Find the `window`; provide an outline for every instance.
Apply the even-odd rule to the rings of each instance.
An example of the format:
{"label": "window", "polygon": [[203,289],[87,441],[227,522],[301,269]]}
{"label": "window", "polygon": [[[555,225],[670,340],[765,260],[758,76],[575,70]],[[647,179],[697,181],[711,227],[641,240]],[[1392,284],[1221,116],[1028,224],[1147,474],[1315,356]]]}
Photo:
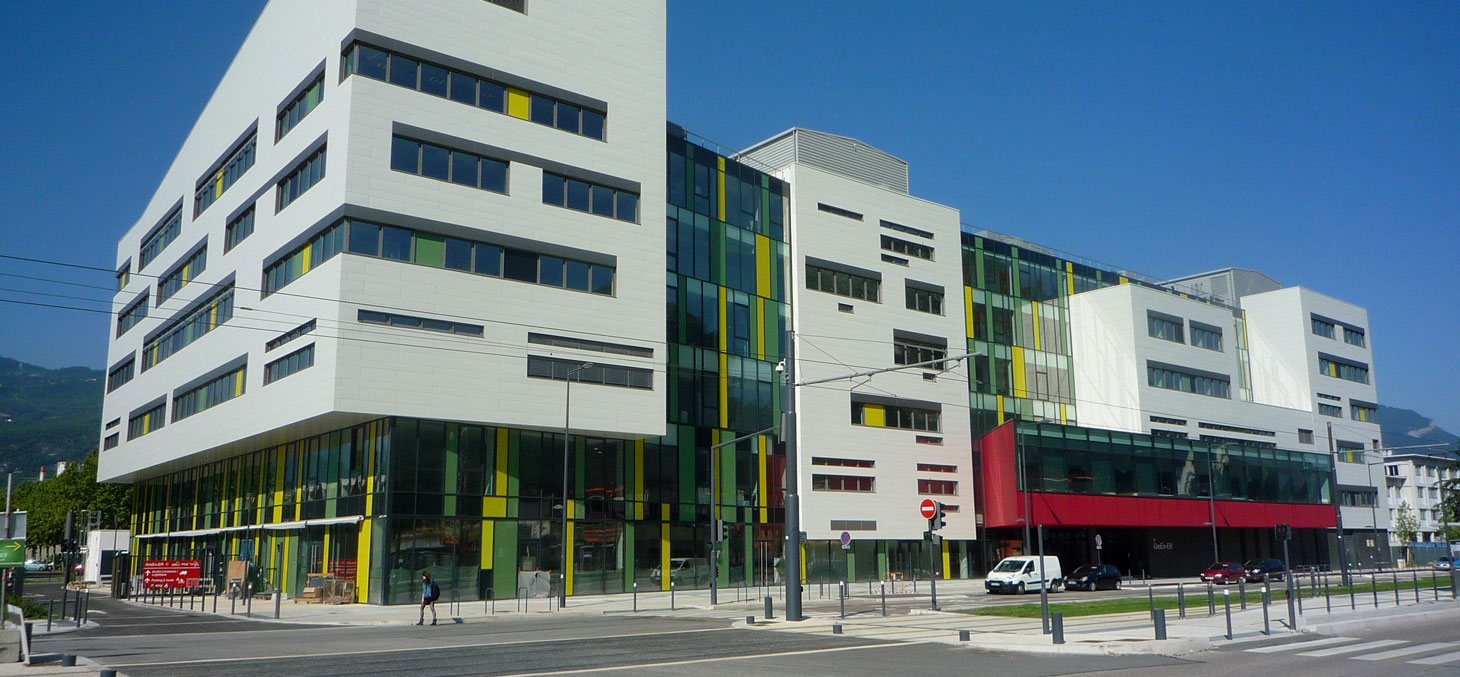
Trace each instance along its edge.
{"label": "window", "polygon": [[264,384],[267,385],[313,366],[314,362],[314,343],[265,365]]}
{"label": "window", "polygon": [[299,326],[267,342],[265,346],[265,351],[268,352],[284,345],[296,339],[313,332],[316,326],[316,320],[311,319]]}
{"label": "window", "polygon": [[1376,505],[1377,492],[1371,491],[1359,491],[1341,490],[1340,495],[1342,506],[1357,507],[1372,507]]}
{"label": "window", "polygon": [[1342,418],[1342,408],[1339,406],[1320,403],[1318,405],[1318,413],[1321,415],[1339,418]]}
{"label": "window", "polygon": [[244,175],[254,164],[256,152],[256,133],[253,133],[230,153],[210,174],[199,179],[195,192],[194,216],[199,215],[210,206]]}
{"label": "window", "polygon": [[1228,399],[1230,398],[1230,381],[1224,377],[1191,373],[1169,368],[1148,365],[1148,384],[1153,387]]}
{"label": "window", "polygon": [[631,356],[645,358],[653,358],[653,349],[578,338],[549,335],[537,333],[528,333],[528,343],[554,346],[573,349]]}
{"label": "window", "polygon": [[1297,433],[1299,443],[1304,444],[1314,444],[1314,431],[1306,429],[1298,429]]}
{"label": "window", "polygon": [[924,495],[957,495],[957,481],[947,480],[918,479],[918,493]]}
{"label": "window", "polygon": [[1148,334],[1152,337],[1178,343],[1185,343],[1181,319],[1150,313],[1148,317]]}
{"label": "window", "polygon": [[928,239],[934,239],[934,234],[931,232],[892,222],[885,220],[881,220],[880,224],[882,228],[912,235]]}
{"label": "window", "polygon": [[844,467],[863,468],[873,468],[876,461],[860,459],[832,458],[826,457],[812,457],[811,465]]}
{"label": "window", "polygon": [[883,253],[880,257],[883,262],[889,263],[902,266],[908,266],[910,262],[906,259]]}
{"label": "window", "polygon": [[554,205],[629,222],[638,223],[638,193],[615,189],[547,172],[543,173],[543,203]]}
{"label": "window", "polygon": [[953,473],[957,471],[957,467],[953,465],[945,465],[925,463],[917,463],[917,470],[923,472]]}
{"label": "window", "polygon": [[1377,423],[1377,407],[1362,405],[1351,401],[1350,406],[1351,419],[1362,422]]}
{"label": "window", "polygon": [[403,327],[463,335],[480,337],[484,335],[484,326],[457,322],[387,313],[360,309],[357,315],[358,322],[364,323]]}
{"label": "window", "polygon": [[1364,447],[1361,443],[1339,440],[1335,440],[1335,445],[1337,452],[1337,456],[1339,461],[1350,463],[1365,463]]}
{"label": "window", "polygon": [[246,238],[253,232],[254,226],[255,208],[251,204],[247,209],[228,223],[225,228],[225,254]]}
{"label": "window", "polygon": [[821,291],[847,297],[880,303],[880,280],[818,266],[808,262],[806,266],[806,281],[807,289]]}
{"label": "window", "polygon": [[390,166],[394,170],[503,194],[507,191],[508,162],[399,137],[393,137]]}
{"label": "window", "polygon": [[1154,437],[1180,439],[1189,439],[1189,434],[1183,431],[1178,431],[1152,428],[1149,433]]}
{"label": "window", "polygon": [[118,292],[124,289],[130,278],[130,262],[116,272],[117,287],[115,288]]}
{"label": "window", "polygon": [[874,492],[875,478],[871,477],[822,474],[812,474],[812,491],[835,491],[869,493]]}
{"label": "window", "polygon": [[127,331],[138,324],[147,317],[149,292],[143,292],[138,298],[119,314],[117,321],[116,337],[120,337]]}
{"label": "window", "polygon": [[1169,417],[1156,415],[1151,415],[1149,418],[1151,422],[1161,423],[1175,425],[1179,425],[1183,426],[1187,424],[1187,420],[1183,419]]}
{"label": "window", "polygon": [[943,444],[943,438],[924,435],[917,435],[915,438],[915,443],[940,446]]}
{"label": "window", "polygon": [[276,212],[286,207],[325,177],[326,159],[326,147],[321,147],[304,160],[278,183]]}
{"label": "window", "polygon": [[[308,241],[285,256],[266,266],[263,272],[263,285],[262,294],[266,296],[279,290],[308,271],[312,270],[344,250],[348,222],[343,220],[333,224],[314,236]],[[379,227],[375,225],[373,234],[374,256],[379,256],[380,247],[379,238]]]}
{"label": "window", "polygon": [[108,373],[107,384],[107,392],[109,393],[124,385],[133,379],[135,372],[135,358],[129,355],[125,360],[110,369]]}
{"label": "window", "polygon": [[1337,402],[1341,402],[1342,398],[1340,397],[1322,393],[1317,393],[1318,398]]}
{"label": "window", "polygon": [[1273,431],[1223,424],[1204,422],[1199,422],[1198,427],[1205,429],[1216,430],[1262,436],[1275,437],[1276,433]]}
{"label": "window", "polygon": [[1344,341],[1349,344],[1359,347],[1365,347],[1365,333],[1363,330],[1345,326],[1343,330]]}
{"label": "window", "polygon": [[1191,322],[1191,345],[1219,352],[1223,351],[1222,344],[1222,331],[1218,328],[1201,325]]}
{"label": "window", "polygon": [[509,10],[525,14],[526,12],[526,0],[486,0],[490,3]]}
{"label": "window", "polygon": [[1336,326],[1334,323],[1321,319],[1316,316],[1311,316],[1312,334],[1332,339],[1335,338]]}
{"label": "window", "polygon": [[114,433],[109,435],[104,439],[103,450],[109,450],[119,446],[120,433]]}
{"label": "window", "polygon": [[134,415],[129,418],[128,434],[127,439],[132,440],[162,428],[165,424],[165,417],[166,405],[165,400],[142,412]]}
{"label": "window", "polygon": [[244,394],[246,366],[241,366],[173,397],[172,422],[176,422]]}
{"label": "window", "polygon": [[228,321],[233,315],[233,287],[230,285],[204,303],[176,319],[163,331],[144,345],[142,368],[144,372]]}
{"label": "window", "polygon": [[940,411],[923,407],[859,402],[853,401],[851,422],[855,425],[935,432],[940,432]]}
{"label": "window", "polygon": [[905,287],[905,294],[906,308],[922,312],[940,315],[943,313],[943,305],[944,293],[914,286],[910,284]]}
{"label": "window", "polygon": [[1398,477],[1401,475],[1400,470],[1398,466],[1390,465],[1385,465],[1385,472],[1386,476],[1393,477]]}
{"label": "window", "polygon": [[1368,368],[1366,364],[1350,361],[1320,353],[1319,358],[1319,370],[1323,375],[1363,384],[1369,383]]}
{"label": "window", "polygon": [[587,367],[581,366],[588,362],[581,360],[565,360],[547,357],[528,355],[527,373],[529,377],[578,382],[650,390],[653,386],[653,373],[651,369],[593,363]]}
{"label": "window", "polygon": [[139,252],[138,267],[139,271],[143,269],[153,260],[171,243],[179,236],[181,228],[181,211],[177,209],[161,222],[149,235],[144,238]]}
{"label": "window", "polygon": [[276,129],[276,140],[281,139],[322,102],[324,89],[324,74],[322,70],[307,86],[287,104],[283,108],[277,116]]}
{"label": "window", "polygon": [[605,138],[606,113],[500,82],[455,70],[359,43],[353,43],[343,52],[343,65],[347,74],[355,74],[525,120],[601,141]]}
{"label": "window", "polygon": [[157,301],[158,306],[171,297],[185,285],[206,269],[207,261],[207,249],[205,245],[158,280]]}
{"label": "window", "polygon": [[825,212],[860,221],[864,219],[863,214],[823,203],[818,203],[817,207],[819,211]]}
{"label": "window", "polygon": [[896,238],[884,234],[881,238],[881,249],[888,251],[931,261],[934,257],[934,251],[933,247]]}
{"label": "window", "polygon": [[[905,337],[895,336],[893,344],[894,350],[894,363],[902,365],[914,364],[943,359],[946,355],[946,347]],[[931,369],[942,369],[943,365],[939,363],[924,367]]]}

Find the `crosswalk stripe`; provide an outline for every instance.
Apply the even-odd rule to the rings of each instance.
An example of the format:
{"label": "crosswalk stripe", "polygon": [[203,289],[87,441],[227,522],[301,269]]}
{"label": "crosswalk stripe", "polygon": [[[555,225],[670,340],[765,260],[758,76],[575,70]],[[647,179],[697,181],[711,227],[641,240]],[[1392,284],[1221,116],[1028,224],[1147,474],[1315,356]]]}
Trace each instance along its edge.
{"label": "crosswalk stripe", "polygon": [[1260,653],[1273,653],[1285,651],[1309,648],[1343,642],[1354,641],[1355,638],[1339,637],[1327,638],[1261,647],[1246,650],[1247,652]]}
{"label": "crosswalk stripe", "polygon": [[1412,664],[1427,665],[1438,665],[1458,661],[1460,661],[1460,651],[1409,661],[1408,662]]}
{"label": "crosswalk stripe", "polygon": [[1428,643],[1419,645],[1392,650],[1379,653],[1350,657],[1354,660],[1376,661],[1384,660],[1457,646],[1453,643]]}
{"label": "crosswalk stripe", "polygon": [[1324,657],[1356,652],[1408,643],[1406,640],[1378,640],[1365,643],[1307,652],[1299,653],[1300,656],[1317,657]]}

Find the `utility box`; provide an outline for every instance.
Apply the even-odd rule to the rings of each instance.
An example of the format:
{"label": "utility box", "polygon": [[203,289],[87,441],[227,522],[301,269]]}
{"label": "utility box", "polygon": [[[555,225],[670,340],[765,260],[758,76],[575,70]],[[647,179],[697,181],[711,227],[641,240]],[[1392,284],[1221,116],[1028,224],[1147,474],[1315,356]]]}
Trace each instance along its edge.
{"label": "utility box", "polygon": [[130,550],[130,532],[126,530],[92,530],[87,533],[87,547],[84,556],[84,569],[82,573],[82,580],[92,583],[98,583],[105,579],[110,579],[113,573],[115,555],[119,552],[124,552]]}

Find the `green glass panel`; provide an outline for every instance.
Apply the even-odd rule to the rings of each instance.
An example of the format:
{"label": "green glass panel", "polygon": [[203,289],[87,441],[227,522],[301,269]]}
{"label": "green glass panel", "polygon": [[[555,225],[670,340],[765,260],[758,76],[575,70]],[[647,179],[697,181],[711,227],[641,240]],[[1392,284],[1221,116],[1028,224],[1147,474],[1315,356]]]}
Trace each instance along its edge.
{"label": "green glass panel", "polygon": [[415,236],[415,263],[441,268],[444,267],[444,236],[417,232]]}

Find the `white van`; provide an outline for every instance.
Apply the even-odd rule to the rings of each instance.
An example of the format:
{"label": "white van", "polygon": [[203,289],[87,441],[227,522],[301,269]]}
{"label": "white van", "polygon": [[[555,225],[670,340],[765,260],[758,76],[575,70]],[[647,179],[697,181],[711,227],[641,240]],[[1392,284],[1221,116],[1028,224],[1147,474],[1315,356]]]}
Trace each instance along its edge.
{"label": "white van", "polygon": [[[1027,590],[1038,590],[1043,587],[1040,568],[1040,556],[1017,556],[1005,558],[994,569],[989,572],[985,581],[985,588],[990,593],[1008,592],[1013,593],[1023,593]],[[1043,559],[1044,569],[1044,580],[1048,581],[1050,591],[1058,591],[1063,589],[1063,575],[1058,557],[1046,555]]]}

